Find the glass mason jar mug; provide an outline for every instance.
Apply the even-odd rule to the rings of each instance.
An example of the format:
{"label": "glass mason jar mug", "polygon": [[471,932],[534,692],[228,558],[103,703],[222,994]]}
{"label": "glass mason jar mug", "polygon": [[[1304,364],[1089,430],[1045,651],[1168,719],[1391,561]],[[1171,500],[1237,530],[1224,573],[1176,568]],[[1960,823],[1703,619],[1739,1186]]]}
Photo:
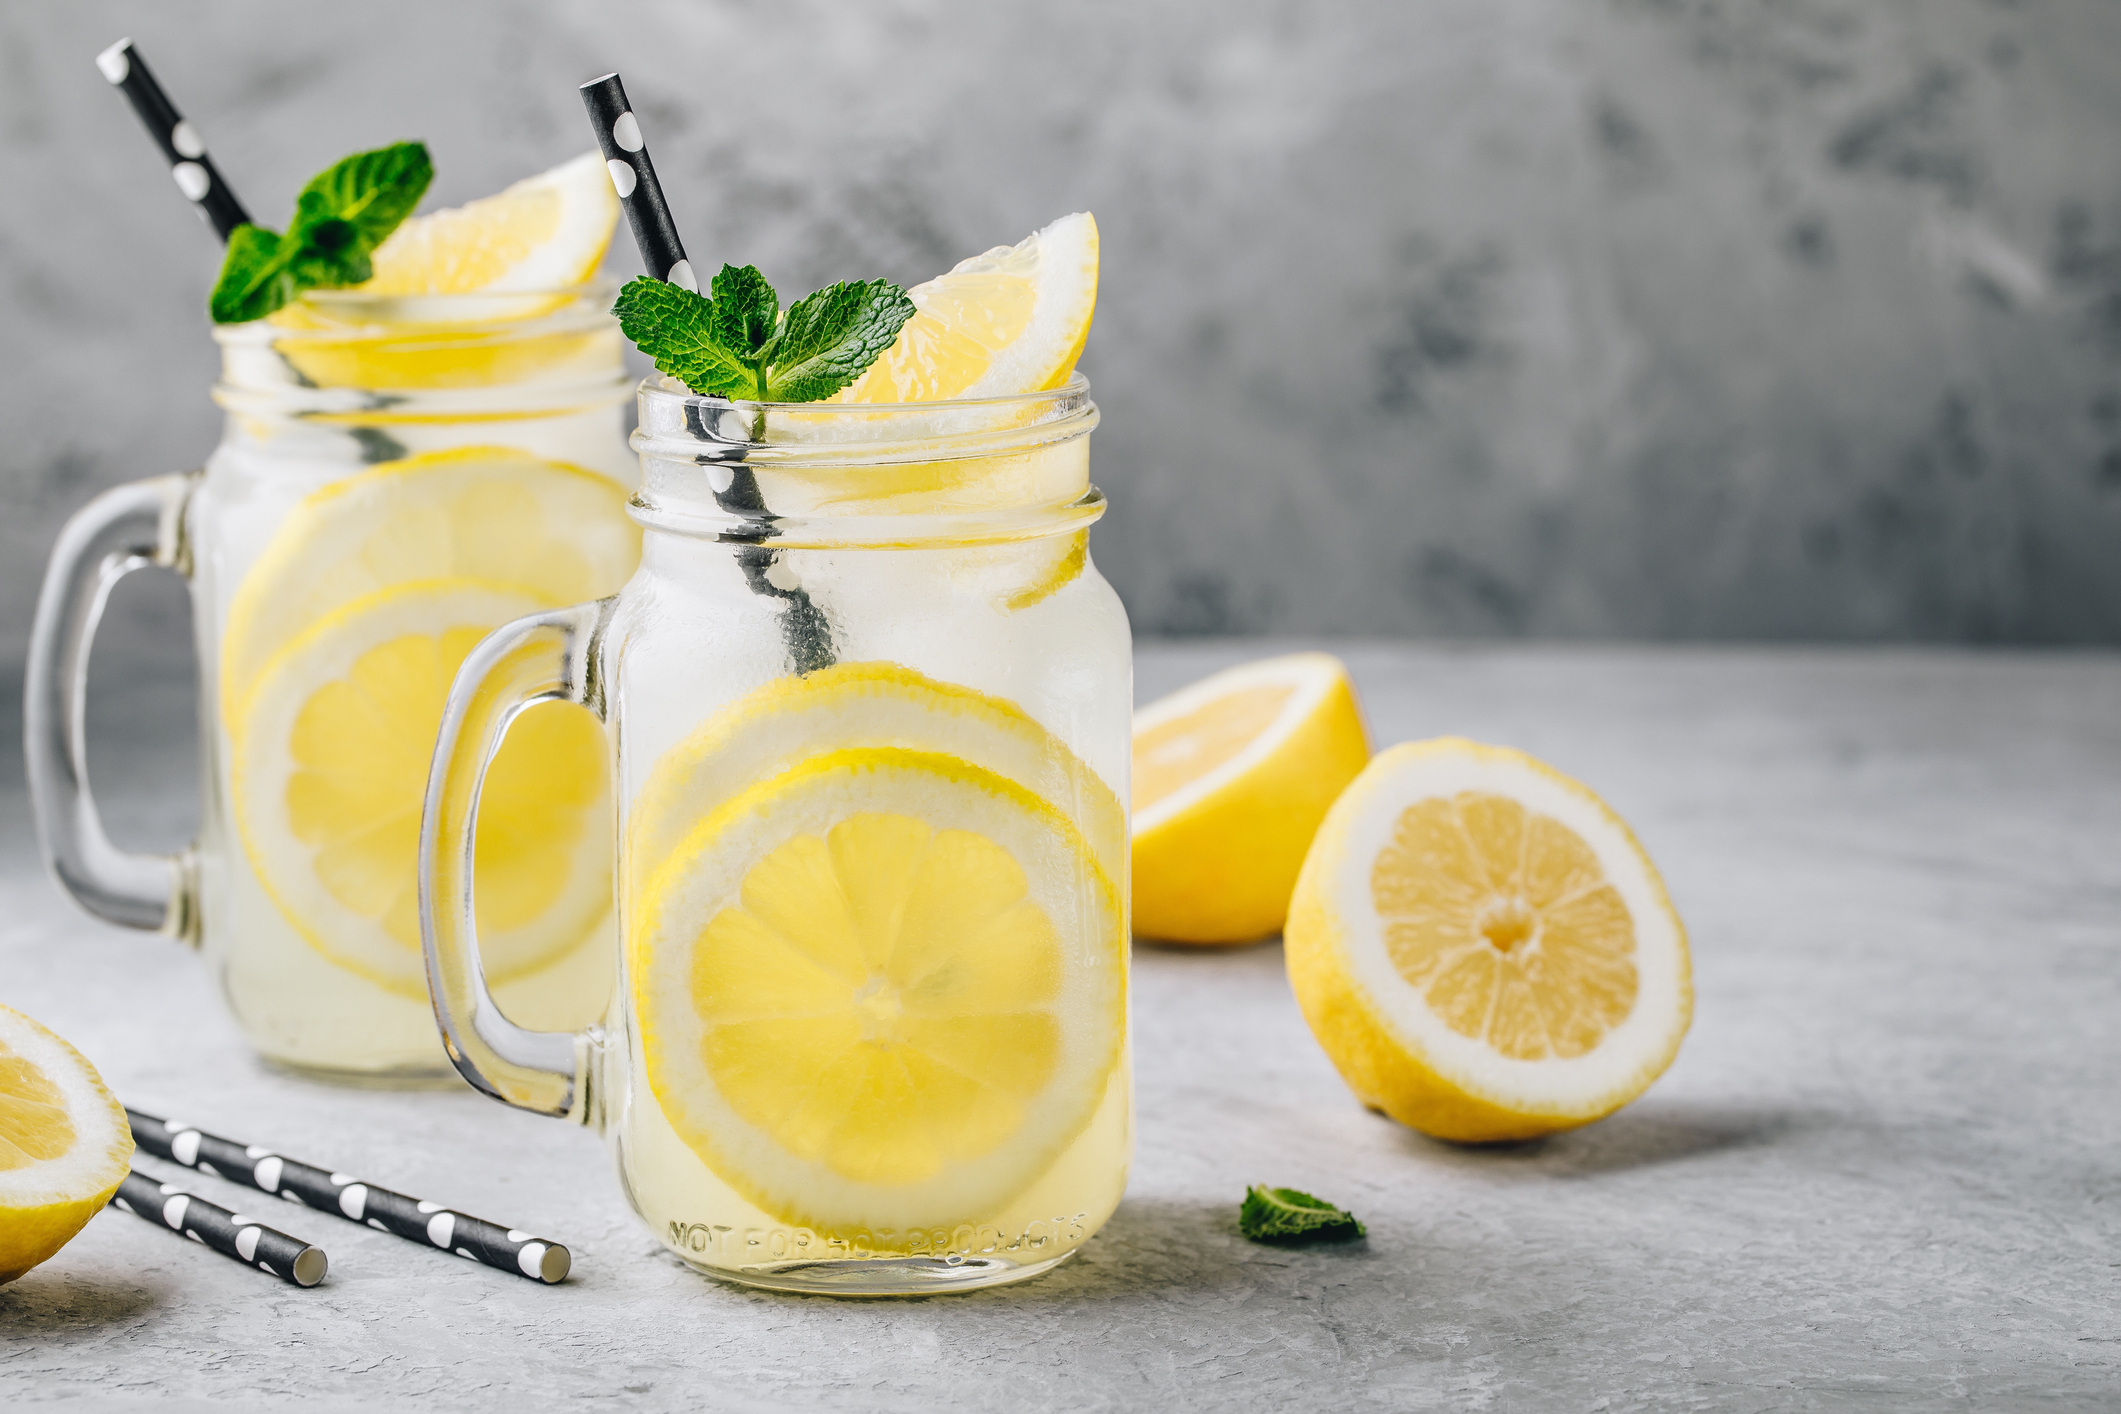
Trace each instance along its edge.
{"label": "glass mason jar mug", "polygon": [[[485,632],[521,614],[616,590],[637,564],[639,533],[624,509],[638,466],[624,445],[621,416],[631,388],[607,287],[536,294],[386,297],[315,291],[267,321],[217,328],[224,370],[213,396],[228,412],[225,436],[203,471],[133,483],[102,495],[71,518],[54,550],[39,606],[26,682],[26,752],[42,847],[58,882],[94,915],[198,943],[247,1039],[270,1060],[309,1070],[388,1079],[450,1074],[426,999],[417,920],[414,847],[433,734],[455,665]],[[570,1025],[600,1013],[609,985],[610,851],[589,819],[608,806],[607,764],[593,717],[557,706],[531,722],[513,762],[500,762],[480,853],[489,969],[516,1010]],[[89,645],[111,581],[148,563],[173,568],[190,580],[200,674],[204,803],[199,840],[179,856],[129,855],[109,842],[87,787],[81,704]]]}
{"label": "glass mason jar mug", "polygon": [[[1087,531],[1105,504],[1088,479],[1088,440],[1098,414],[1080,377],[1052,392],[989,400],[879,406],[727,404],[652,378],[640,394],[642,569],[616,598],[518,619],[465,659],[440,729],[421,834],[421,894],[430,983],[451,1056],[473,1084],[512,1104],[596,1126],[609,1137],[627,1196],[663,1244],[699,1270],[763,1287],[849,1294],[923,1294],[1035,1276],[1073,1253],[1118,1204],[1132,1147],[1127,960],[1130,641],[1123,607],[1087,558]],[[573,1034],[525,1029],[489,991],[471,839],[520,712],[554,698],[591,707],[610,729],[616,786],[621,975],[607,1022]]]}

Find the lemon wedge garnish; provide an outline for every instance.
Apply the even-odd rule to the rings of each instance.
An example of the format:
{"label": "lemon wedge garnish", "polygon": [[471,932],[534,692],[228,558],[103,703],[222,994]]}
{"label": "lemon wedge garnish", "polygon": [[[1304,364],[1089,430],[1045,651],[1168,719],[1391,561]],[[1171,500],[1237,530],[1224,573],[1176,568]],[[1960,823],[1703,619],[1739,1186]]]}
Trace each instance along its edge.
{"label": "lemon wedge garnish", "polygon": [[57,1253],[109,1200],[126,1175],[134,1146],[125,1112],[86,1059],[64,1040],[23,1014],[0,1005],[0,1283],[10,1282]]}
{"label": "lemon wedge garnish", "polygon": [[480,200],[408,219],[399,225],[372,254],[373,277],[355,289],[365,295],[392,295],[559,290],[585,282],[600,265],[618,220],[619,204],[601,155],[590,152]]}
{"label": "lemon wedge garnish", "polygon": [[1099,263],[1098,234],[1094,216],[1079,213],[1061,218],[1012,247],[996,247],[909,291],[918,312],[903,326],[894,344],[854,383],[834,397],[833,402],[891,403],[1022,394],[1057,387],[1067,379],[1088,337],[1095,306]]}
{"label": "lemon wedge garnish", "polygon": [[723,1180],[778,1220],[829,1233],[904,1231],[987,1219],[1030,1186],[1089,1122],[1103,1099],[1125,1035],[1122,900],[1083,838],[1060,812],[1021,787],[955,757],[886,748],[828,752],[755,787],[701,821],[635,901],[629,967],[650,1087],[674,1130]]}
{"label": "lemon wedge garnish", "polygon": [[504,447],[474,446],[382,463],[326,486],[301,501],[287,516],[230,601],[221,650],[220,695],[224,724],[236,736],[257,674],[296,634],[343,605],[394,585],[428,579],[469,579],[521,587],[553,608],[616,593],[637,565],[641,532],[625,515],[627,492],[608,477]]}
{"label": "lemon wedge garnish", "polygon": [[1332,808],[1305,863],[1286,930],[1286,959],[1295,994],[1317,1038],[1360,1099],[1410,1126],[1446,1140],[1485,1141],[1527,1138],[1596,1120],[1634,1099],[1670,1064],[1690,1022],[1692,997],[1686,936],[1655,868],[1623,821],[1585,787],[1520,752],[1447,737],[1382,752]]}
{"label": "lemon wedge garnish", "polygon": [[[259,880],[294,928],[326,958],[409,998],[425,997],[415,870],[419,824],[438,724],[455,671],[478,641],[501,623],[551,606],[526,590],[461,579],[401,584],[343,605],[294,638],[259,676],[235,750],[232,773],[236,826]],[[498,984],[537,969],[577,946],[605,919],[611,888],[605,743],[601,727],[583,708],[545,702],[514,720],[484,779],[475,862],[478,927],[487,975]]]}
{"label": "lemon wedge garnish", "polygon": [[1194,943],[1236,943],[1268,936],[1281,929],[1293,887],[1314,833],[1333,801],[1370,758],[1367,733],[1344,666],[1329,654],[1306,653],[1255,662],[1211,676],[1136,713],[1133,738],[1133,921],[1137,934]]}

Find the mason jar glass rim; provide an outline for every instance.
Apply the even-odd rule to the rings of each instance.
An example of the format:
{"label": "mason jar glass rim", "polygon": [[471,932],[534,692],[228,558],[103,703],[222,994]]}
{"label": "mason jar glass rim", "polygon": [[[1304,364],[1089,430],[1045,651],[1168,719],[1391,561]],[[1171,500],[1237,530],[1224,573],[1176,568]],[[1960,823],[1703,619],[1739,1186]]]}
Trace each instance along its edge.
{"label": "mason jar glass rim", "polygon": [[473,325],[486,335],[522,332],[550,332],[553,320],[607,320],[618,283],[601,277],[577,284],[550,288],[429,293],[375,293],[358,288],[306,290],[292,303],[319,319],[318,324],[277,322],[272,318],[212,326],[215,340],[225,346],[312,339],[390,341],[458,333]]}

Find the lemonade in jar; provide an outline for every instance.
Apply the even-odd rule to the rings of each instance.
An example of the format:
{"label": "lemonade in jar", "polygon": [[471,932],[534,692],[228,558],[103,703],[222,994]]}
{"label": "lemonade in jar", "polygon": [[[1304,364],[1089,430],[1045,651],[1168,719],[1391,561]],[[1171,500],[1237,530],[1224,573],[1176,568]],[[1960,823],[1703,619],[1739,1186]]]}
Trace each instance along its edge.
{"label": "lemonade in jar", "polygon": [[[1131,647],[1124,610],[1086,551],[1105,500],[1089,480],[1089,441],[1099,413],[1074,365],[1095,304],[1097,228],[1078,214],[917,288],[840,285],[780,312],[755,270],[724,268],[709,297],[636,281],[618,305],[626,330],[666,371],[639,389],[641,572],[616,598],[518,620],[467,658],[442,727],[423,830],[422,871],[438,1009],[466,1075],[501,1099],[594,1125],[609,1137],[627,1196],[664,1247],[705,1273],[769,1288],[871,1296],[963,1290],[1038,1275],[1076,1252],[1120,1201],[1132,1147],[1127,894]],[[591,705],[611,729],[617,766],[621,980],[609,1023],[570,1036],[518,1025],[488,1004],[478,945],[485,926],[471,882],[482,768],[514,742],[520,705],[557,698]],[[818,385],[767,368],[776,349],[798,368],[826,325],[875,342]],[[720,378],[664,333],[731,329],[753,373]],[[909,299],[891,320],[874,311],[893,296]]]}
{"label": "lemonade in jar", "polygon": [[[435,728],[457,663],[486,632],[522,614],[616,591],[636,567],[640,534],[624,509],[638,470],[622,439],[630,385],[608,289],[594,279],[619,213],[608,178],[594,153],[469,205],[395,223],[347,288],[302,288],[301,266],[336,237],[312,202],[336,202],[349,232],[385,203],[410,211],[431,170],[418,143],[351,157],[311,182],[287,236],[239,226],[214,298],[226,433],[202,471],[118,488],[77,514],[54,553],[31,668],[31,762],[42,836],[58,877],[93,913],[197,941],[246,1037],[267,1059],[307,1071],[389,1080],[449,1073],[434,1031],[421,958],[414,861],[419,810]],[[555,1025],[600,1015],[611,984],[610,778],[601,731],[588,712],[561,704],[530,713],[494,768],[478,857],[489,970],[510,1009]],[[204,807],[197,845],[174,859],[123,854],[103,837],[64,723],[74,714],[101,584],[115,562],[167,564],[190,579],[200,668]]]}

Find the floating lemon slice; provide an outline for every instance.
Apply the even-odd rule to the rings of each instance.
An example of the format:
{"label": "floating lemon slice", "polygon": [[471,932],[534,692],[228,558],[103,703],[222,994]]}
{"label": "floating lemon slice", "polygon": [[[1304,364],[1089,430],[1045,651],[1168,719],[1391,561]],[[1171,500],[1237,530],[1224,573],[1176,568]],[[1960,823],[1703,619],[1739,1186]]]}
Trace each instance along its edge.
{"label": "floating lemon slice", "polygon": [[[232,764],[237,831],[262,884],[300,935],[339,965],[405,996],[425,997],[415,869],[418,832],[432,750],[447,693],[459,665],[482,637],[508,620],[551,606],[528,591],[447,579],[398,585],[336,609],[288,645],[260,676]],[[484,779],[475,864],[478,923],[486,972],[497,984],[538,969],[588,938],[610,904],[606,747],[601,727],[584,709],[547,702],[515,719]]]}
{"label": "floating lemon slice", "polygon": [[1142,936],[1197,943],[1235,943],[1264,937],[1281,930],[1304,854],[1332,802],[1369,760],[1368,736],[1345,667],[1329,654],[1307,653],[1259,661],[1213,675],[1136,713],[1133,738],[1133,924]]}
{"label": "floating lemon slice", "polygon": [[626,490],[605,476],[503,447],[475,446],[379,464],[312,493],[290,513],[231,599],[221,651],[220,698],[224,724],[232,737],[239,733],[249,695],[266,663],[303,630],[347,603],[391,586],[422,579],[461,578],[523,587],[550,608],[616,593],[638,564],[640,531],[625,515]]}
{"label": "floating lemon slice", "polygon": [[996,247],[907,292],[919,311],[903,326],[894,345],[834,402],[893,403],[1020,394],[1057,387],[1067,379],[1084,347],[1094,314],[1099,265],[1098,233],[1093,215],[1080,213],[1061,218],[1013,247]]}
{"label": "floating lemon slice", "polygon": [[629,809],[628,854],[637,881],[645,882],[707,816],[757,784],[823,752],[859,748],[896,748],[954,756],[1003,778],[1081,822],[1091,853],[1106,877],[1123,877],[1127,844],[1125,816],[1117,796],[1084,762],[1015,704],[957,685],[940,682],[894,662],[843,663],[799,677],[778,678],[717,712],[658,761]]}
{"label": "floating lemon slice", "polygon": [[1396,747],[1379,755],[1333,807],[1303,867],[1286,932],[1288,969],[1298,1001],[1324,1049],[1361,1100],[1410,1126],[1441,1138],[1474,1142],[1531,1137],[1597,1120],[1635,1098],[1670,1064],[1690,1022],[1692,993],[1686,937],[1656,870],[1624,823],[1588,789],[1520,752],[1448,738]]}
{"label": "floating lemon slice", "polygon": [[125,1112],[86,1059],[63,1039],[19,1012],[0,1005],[0,1285],[13,1280],[56,1254],[109,1200],[126,1175],[134,1146]]}
{"label": "floating lemon slice", "polygon": [[888,749],[827,753],[761,785],[704,820],[664,865],[632,916],[630,973],[650,1086],[676,1132],[726,1182],[776,1219],[828,1233],[895,1231],[981,1221],[1031,1185],[1093,1117],[1119,1055],[1125,1027],[1123,911],[1117,891],[1066,818],[1022,788],[957,758]]}
{"label": "floating lemon slice", "polygon": [[373,277],[356,289],[364,295],[382,295],[559,290],[585,282],[598,269],[613,234],[620,208],[602,157],[592,151],[481,200],[407,219],[372,254]]}

